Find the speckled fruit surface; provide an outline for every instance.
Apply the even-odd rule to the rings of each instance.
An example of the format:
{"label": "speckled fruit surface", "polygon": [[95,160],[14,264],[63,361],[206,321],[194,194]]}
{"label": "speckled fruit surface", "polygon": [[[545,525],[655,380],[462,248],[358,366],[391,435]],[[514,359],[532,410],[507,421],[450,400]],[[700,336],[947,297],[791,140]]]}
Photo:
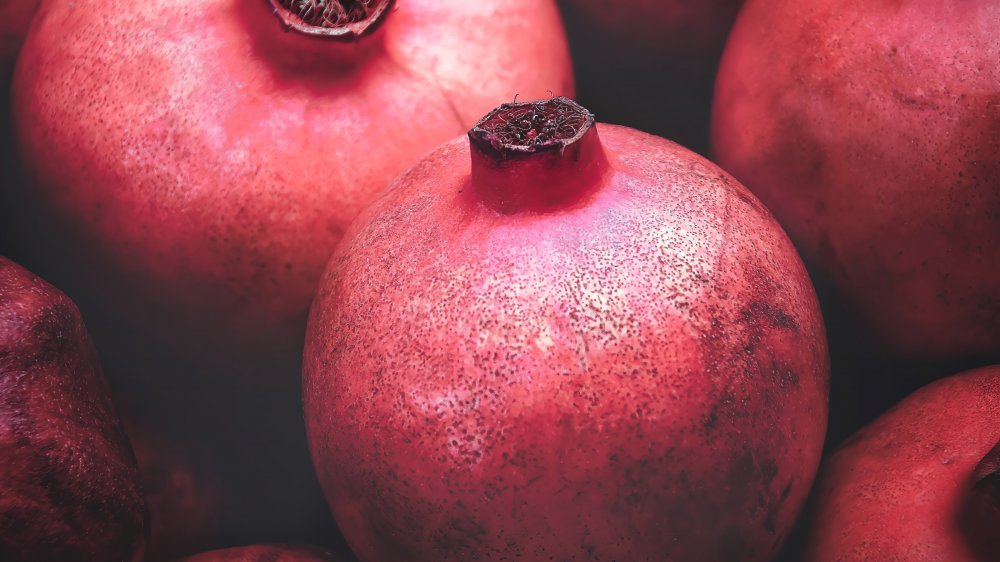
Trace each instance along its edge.
{"label": "speckled fruit surface", "polygon": [[[1000,366],[992,366],[944,379],[921,389],[855,435],[824,464],[817,486],[817,505],[804,560],[819,562],[877,560],[887,562],[985,562],[1000,559],[995,537],[1000,514],[996,507],[985,520],[982,512],[972,512],[975,468],[1000,438]],[[968,524],[970,514],[977,514],[976,518],[993,538],[993,551],[982,551],[983,539],[971,533],[982,530]]]}
{"label": "speckled fruit surface", "polygon": [[207,552],[179,560],[176,562],[345,562],[344,558],[335,557],[331,552],[318,548],[302,546],[278,545],[254,545],[256,546],[237,547]]}
{"label": "speckled fruit surface", "polygon": [[411,0],[396,3],[372,33],[352,41],[327,40],[284,30],[268,2],[236,0],[157,0],[127,4],[80,0],[44,3],[22,51],[13,93],[19,151],[27,173],[22,194],[27,203],[7,206],[22,228],[16,239],[39,247],[30,255],[65,276],[67,285],[90,302],[101,303],[124,324],[161,342],[178,339],[178,348],[237,357],[241,351],[299,347],[307,308],[326,259],[351,219],[396,176],[434,147],[465,130],[485,111],[513,97],[572,92],[571,70],[559,15],[552,0]]}
{"label": "speckled fruit surface", "polygon": [[759,196],[788,231],[807,261],[832,279],[867,320],[872,332],[895,353],[912,360],[1000,355],[1000,129],[1000,1],[946,2],[931,0],[868,2],[857,0],[750,0],[742,11],[729,42],[717,81],[713,123],[713,144],[718,163]]}
{"label": "speckled fruit surface", "polygon": [[111,400],[97,358],[75,305],[63,294],[18,265],[0,257],[0,559],[14,561],[98,560],[112,562],[141,561],[145,544],[146,514],[136,463]]}
{"label": "speckled fruit surface", "polygon": [[[828,371],[825,338],[817,302],[801,262],[780,227],[752,195],[713,164],[673,143],[629,129],[600,123],[571,146],[494,158],[481,152],[506,141],[488,133],[470,154],[470,140],[462,137],[443,146],[396,181],[389,193],[360,215],[332,257],[311,312],[304,359],[304,396],[310,445],[324,491],[345,536],[362,561],[531,560],[768,560],[782,542],[805,498],[818,463],[826,424]],[[534,139],[549,125],[511,133]],[[529,122],[516,115],[500,119],[508,123]]]}

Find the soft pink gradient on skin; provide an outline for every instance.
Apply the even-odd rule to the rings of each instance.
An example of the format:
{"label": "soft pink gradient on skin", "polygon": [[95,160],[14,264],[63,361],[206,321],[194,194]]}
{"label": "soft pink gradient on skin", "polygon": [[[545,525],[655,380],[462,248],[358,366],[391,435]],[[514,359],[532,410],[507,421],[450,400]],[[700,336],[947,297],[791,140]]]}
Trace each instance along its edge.
{"label": "soft pink gradient on skin", "polygon": [[336,557],[329,551],[313,547],[285,545],[254,545],[256,546],[236,547],[212,551],[181,559],[175,562],[348,562],[346,558]]}
{"label": "soft pink gradient on skin", "polygon": [[824,463],[817,487],[816,512],[804,560],[819,562],[875,560],[887,562],[985,562],[998,559],[997,554],[976,553],[961,522],[974,485],[973,470],[1000,438],[1000,365],[952,376],[921,389],[861,431]]}
{"label": "soft pink gradient on skin", "polygon": [[59,234],[35,254],[49,256],[84,294],[133,315],[134,330],[156,330],[153,337],[179,339],[186,348],[233,357],[243,350],[299,348],[307,308],[326,260],[351,219],[399,174],[435,146],[467,129],[476,118],[500,102],[521,97],[573,91],[570,63],[555,2],[535,0],[408,0],[397,5],[374,34],[345,44],[285,32],[264,0],[157,0],[128,4],[83,0],[45,3],[21,57],[13,95],[20,154],[32,180],[25,184],[38,218]]}
{"label": "soft pink gradient on skin", "polygon": [[101,368],[78,310],[70,299],[41,279],[5,258],[0,257],[0,552],[6,560],[75,560],[142,561],[146,543],[147,517],[136,462],[111,399]]}
{"label": "soft pink gradient on skin", "polygon": [[718,162],[764,201],[800,248],[807,263],[815,263],[865,316],[872,331],[896,353],[910,359],[963,357],[1000,351],[1000,124],[1000,2],[818,0],[751,0],[745,7],[729,41],[717,81],[713,123],[713,143]]}
{"label": "soft pink gradient on skin", "polygon": [[[361,214],[333,255],[312,308],[305,352],[304,396],[311,451],[328,500],[349,543],[363,562],[495,559],[570,560],[768,560],[782,543],[806,496],[818,464],[826,425],[828,370],[825,336],[813,288],[791,244],[768,212],[744,188],[710,162],[668,141],[626,128],[600,124],[580,142],[597,143],[567,152],[547,171],[534,160],[511,160],[491,168],[487,159],[470,160],[469,140],[462,138],[446,144],[398,179],[390,192]],[[525,197],[533,190],[552,197]],[[586,172],[565,174],[574,165]]]}

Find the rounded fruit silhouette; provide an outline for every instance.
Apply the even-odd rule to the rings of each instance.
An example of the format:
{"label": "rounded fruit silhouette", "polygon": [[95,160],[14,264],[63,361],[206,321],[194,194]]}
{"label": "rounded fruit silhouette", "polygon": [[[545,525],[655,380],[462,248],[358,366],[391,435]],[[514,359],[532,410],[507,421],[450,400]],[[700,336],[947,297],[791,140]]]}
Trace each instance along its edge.
{"label": "rounded fruit silhouette", "polygon": [[802,252],[806,263],[830,279],[860,314],[880,345],[895,355],[910,360],[951,359],[1000,354],[1000,228],[1000,58],[1000,0],[954,3],[923,0],[900,2],[865,2],[858,0],[748,0],[728,43],[717,81],[713,117],[713,145],[718,163],[753,191],[770,208]]}
{"label": "rounded fruit silhouette", "polygon": [[136,462],[110,398],[96,354],[76,307],[65,295],[8,259],[0,258],[0,475],[0,560],[23,561],[83,560],[118,562],[142,561],[146,538],[146,506],[140,487]]}
{"label": "rounded fruit silhouette", "polygon": [[806,559],[817,562],[850,560],[984,562],[1000,559],[1000,546],[996,531],[1000,523],[1000,447],[994,448],[1000,435],[1000,366],[992,366],[943,379],[921,389],[861,431],[824,463],[817,485],[816,511],[807,543]]}
{"label": "rounded fruit silhouette", "polygon": [[740,185],[709,162],[673,143],[628,128],[594,124],[593,115],[566,98],[504,105],[483,118],[468,134],[441,147],[405,174],[353,224],[332,257],[311,312],[304,356],[304,403],[311,450],[326,497],[352,549],[363,562],[495,559],[766,560],[776,551],[806,497],[820,456],[826,421],[828,370],[825,336],[813,289],[790,242],[767,211]]}
{"label": "rounded fruit silhouette", "polygon": [[[159,343],[171,342],[185,354],[239,359],[241,354],[299,350],[308,306],[325,262],[349,221],[395,177],[435,146],[467,129],[480,114],[516,94],[535,95],[572,90],[571,70],[559,15],[553,1],[523,0],[326,1],[318,14],[314,2],[221,0],[154,0],[135,5],[82,0],[44,3],[22,51],[12,95],[19,151],[27,173],[19,204],[8,206],[23,227],[17,238],[48,268],[66,272],[66,284],[129,328]],[[38,221],[51,227],[39,234]]]}

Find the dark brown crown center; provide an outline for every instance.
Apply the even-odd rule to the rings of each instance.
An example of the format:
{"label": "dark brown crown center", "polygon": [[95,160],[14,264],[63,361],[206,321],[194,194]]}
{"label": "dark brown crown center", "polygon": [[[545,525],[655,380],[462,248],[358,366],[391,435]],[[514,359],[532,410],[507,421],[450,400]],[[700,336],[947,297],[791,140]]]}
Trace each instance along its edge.
{"label": "dark brown crown center", "polygon": [[550,148],[565,147],[579,139],[594,122],[594,116],[579,104],[565,97],[557,97],[547,100],[504,104],[489,113],[473,127],[469,134],[472,141],[482,146],[487,146],[499,151],[533,152]]}

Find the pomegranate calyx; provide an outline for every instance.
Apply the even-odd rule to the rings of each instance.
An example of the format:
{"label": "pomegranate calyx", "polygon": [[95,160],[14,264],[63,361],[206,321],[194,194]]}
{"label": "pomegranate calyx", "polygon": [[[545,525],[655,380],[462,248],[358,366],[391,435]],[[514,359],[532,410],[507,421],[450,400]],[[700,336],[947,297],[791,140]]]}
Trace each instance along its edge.
{"label": "pomegranate calyx", "polygon": [[396,0],[269,0],[275,14],[287,30],[292,30],[307,35],[348,40],[353,40],[374,31],[387,15]]}
{"label": "pomegranate calyx", "polygon": [[480,152],[504,159],[514,155],[523,155],[552,150],[564,151],[567,147],[579,141],[595,122],[594,115],[573,100],[560,96],[546,100],[506,103],[493,110],[474,125],[468,134],[470,141]]}

